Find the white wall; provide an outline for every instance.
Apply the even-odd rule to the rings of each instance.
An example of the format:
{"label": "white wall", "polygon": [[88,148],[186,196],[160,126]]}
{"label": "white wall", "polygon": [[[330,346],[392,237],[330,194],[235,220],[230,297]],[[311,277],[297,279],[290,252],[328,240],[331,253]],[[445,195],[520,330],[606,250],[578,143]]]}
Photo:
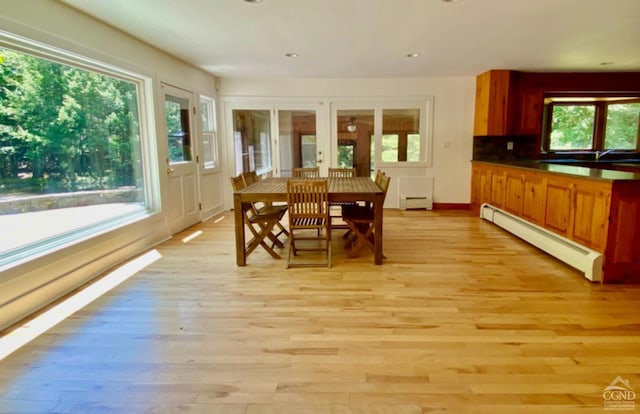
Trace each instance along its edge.
{"label": "white wall", "polygon": [[[217,94],[215,88],[216,79],[212,76],[53,0],[2,0],[0,23],[0,30],[19,35],[138,73],[152,79],[154,92],[155,130],[163,131],[162,96],[159,85],[164,82],[215,98]],[[0,292],[14,299],[0,301],[0,329],[41,307],[63,294],[81,285],[122,261],[171,236],[164,212],[156,214],[122,228],[99,235],[89,240],[63,249],[0,273]],[[166,167],[162,160],[166,159],[166,141],[158,138],[157,165],[161,193],[159,199],[166,200],[166,174],[161,173]]]}
{"label": "white wall", "polygon": [[[470,203],[470,162],[472,154],[473,112],[475,93],[475,77],[439,77],[433,78],[388,79],[248,79],[222,78],[219,92],[221,99],[235,99],[239,97],[292,98],[317,99],[321,101],[331,98],[380,97],[401,97],[434,96],[432,154],[432,163],[430,167],[410,168],[384,168],[393,177],[417,175],[434,176],[434,203]],[[397,179],[392,181],[387,198],[386,207],[397,207]],[[222,131],[222,136],[228,139],[226,131]],[[329,131],[328,125],[322,130]]]}

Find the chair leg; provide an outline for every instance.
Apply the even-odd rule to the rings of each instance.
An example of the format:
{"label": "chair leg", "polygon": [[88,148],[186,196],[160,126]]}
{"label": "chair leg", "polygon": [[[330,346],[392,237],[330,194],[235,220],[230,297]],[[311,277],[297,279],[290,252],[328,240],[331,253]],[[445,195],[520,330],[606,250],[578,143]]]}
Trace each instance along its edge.
{"label": "chair leg", "polygon": [[[290,230],[289,245],[289,250],[287,260],[287,269],[294,267],[316,267],[322,263],[308,262],[293,262],[292,259],[294,256],[298,256],[299,252],[322,251],[326,253],[327,257],[327,267],[332,268],[332,258],[331,230],[328,226],[327,228],[316,230],[319,232],[325,231],[325,239],[311,237],[302,235],[298,236],[294,235],[294,230]],[[308,247],[303,244],[301,244],[299,248],[296,243],[296,239],[307,242],[311,240],[324,242],[324,247]],[[305,229],[304,232],[313,231],[309,229]]]}
{"label": "chair leg", "polygon": [[[352,258],[357,257],[359,253],[363,248],[368,247],[371,251],[375,253],[375,245],[373,241],[373,231],[374,227],[373,224],[363,223],[356,223],[349,221],[352,237],[348,242],[351,246],[351,248],[347,254],[347,257]],[[382,257],[386,260],[386,255]]]}
{"label": "chair leg", "polygon": [[265,242],[265,238],[270,235],[272,230],[276,223],[272,221],[271,222],[261,223],[259,226],[262,231],[258,232],[250,224],[249,226],[251,230],[254,235],[253,239],[249,242],[246,248],[246,254],[249,255],[259,245],[263,247],[272,257],[276,259],[280,259],[282,257],[277,253]]}

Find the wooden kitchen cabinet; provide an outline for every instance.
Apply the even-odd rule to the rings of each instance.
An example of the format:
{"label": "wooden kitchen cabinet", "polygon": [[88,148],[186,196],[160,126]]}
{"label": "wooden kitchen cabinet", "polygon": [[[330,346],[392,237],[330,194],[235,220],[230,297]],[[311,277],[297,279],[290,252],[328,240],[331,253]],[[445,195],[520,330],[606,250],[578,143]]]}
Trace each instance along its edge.
{"label": "wooden kitchen cabinet", "polygon": [[504,209],[509,212],[518,215],[522,215],[523,211],[524,190],[525,174],[520,171],[510,170],[506,170],[504,177]]}
{"label": "wooden kitchen cabinet", "polygon": [[599,180],[521,167],[479,162],[472,162],[472,209],[478,211],[482,203],[488,203],[583,245],[604,254],[602,283],[640,283],[640,201],[640,180]]}
{"label": "wooden kitchen cabinet", "polygon": [[536,85],[530,85],[519,83],[509,111],[515,117],[513,134],[520,135],[534,136],[539,137],[542,132],[543,106],[544,104],[544,90]]}
{"label": "wooden kitchen cabinet", "polygon": [[491,182],[492,174],[492,169],[481,165],[475,165],[472,169],[472,184],[471,193],[472,205],[476,206],[476,210],[479,210],[480,204],[490,201]]}
{"label": "wooden kitchen cabinet", "polygon": [[525,172],[522,217],[538,225],[543,225],[545,220],[547,184],[548,180],[547,175],[535,172]]}
{"label": "wooden kitchen cabinet", "polygon": [[476,76],[476,83],[475,111],[474,124],[474,136],[506,135],[508,130],[508,113],[511,88],[510,89],[511,71],[507,70],[491,70]]}
{"label": "wooden kitchen cabinet", "polygon": [[607,182],[597,182],[586,180],[575,180],[573,200],[574,204],[574,213],[573,226],[571,230],[572,238],[576,241],[598,251],[604,251],[606,246],[610,208],[611,192],[611,183]]}
{"label": "wooden kitchen cabinet", "polygon": [[490,194],[489,199],[490,204],[502,208],[504,204],[505,192],[505,175],[506,171],[502,170],[492,170],[491,173],[491,184],[489,194]]}
{"label": "wooden kitchen cabinet", "polygon": [[545,202],[545,206],[544,227],[554,231],[560,235],[567,236],[571,227],[572,211],[573,184],[560,177],[549,177],[547,184]]}

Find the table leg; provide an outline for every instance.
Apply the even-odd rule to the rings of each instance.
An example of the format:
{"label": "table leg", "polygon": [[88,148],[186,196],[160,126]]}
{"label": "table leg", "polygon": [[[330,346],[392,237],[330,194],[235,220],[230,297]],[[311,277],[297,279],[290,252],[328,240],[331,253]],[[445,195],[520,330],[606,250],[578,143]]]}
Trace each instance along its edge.
{"label": "table leg", "polygon": [[245,236],[244,217],[243,205],[239,194],[234,194],[234,212],[235,234],[236,256],[237,266],[246,266]]}
{"label": "table leg", "polygon": [[376,265],[381,265],[383,262],[383,214],[384,194],[377,194],[375,198],[374,207],[374,237],[375,253],[375,257],[374,261]]}

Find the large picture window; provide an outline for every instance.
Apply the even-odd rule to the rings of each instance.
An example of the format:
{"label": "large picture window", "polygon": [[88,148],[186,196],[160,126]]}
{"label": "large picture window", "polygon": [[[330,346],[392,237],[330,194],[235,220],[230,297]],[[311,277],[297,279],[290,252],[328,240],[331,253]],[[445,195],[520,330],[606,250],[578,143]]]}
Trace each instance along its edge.
{"label": "large picture window", "polygon": [[0,265],[11,260],[13,253],[40,246],[44,250],[51,243],[59,243],[81,232],[85,238],[93,226],[104,225],[122,217],[146,211],[140,117],[143,79],[78,58],[78,65],[65,53],[30,44],[26,53],[0,36],[0,221],[4,237],[0,238]]}
{"label": "large picture window", "polygon": [[640,97],[550,97],[545,100],[545,131],[543,137],[543,149],[551,152],[574,151],[601,151],[605,150],[628,151],[638,151],[640,147]]}

